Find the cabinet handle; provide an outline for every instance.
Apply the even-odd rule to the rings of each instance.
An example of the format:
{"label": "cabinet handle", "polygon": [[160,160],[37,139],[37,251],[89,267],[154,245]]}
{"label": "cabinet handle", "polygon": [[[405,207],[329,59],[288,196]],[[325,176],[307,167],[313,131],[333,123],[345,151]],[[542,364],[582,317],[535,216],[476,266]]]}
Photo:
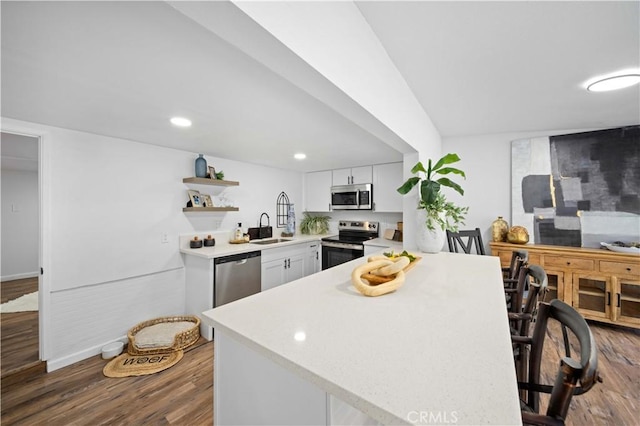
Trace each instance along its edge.
{"label": "cabinet handle", "polygon": [[609,292],[607,292],[607,305],[611,305],[611,293]]}
{"label": "cabinet handle", "polygon": [[631,271],[631,268],[629,267],[626,268],[627,271]]}
{"label": "cabinet handle", "polygon": [[287,259],[287,268],[290,268],[290,259]]}
{"label": "cabinet handle", "polygon": [[617,307],[620,308],[621,306],[621,294],[619,293],[617,293]]}
{"label": "cabinet handle", "polygon": [[287,269],[287,259],[284,259],[284,269]]}
{"label": "cabinet handle", "polygon": [[567,265],[571,265],[571,262],[567,262]]}
{"label": "cabinet handle", "polygon": [[316,252],[316,260],[319,260],[319,254],[320,253]]}

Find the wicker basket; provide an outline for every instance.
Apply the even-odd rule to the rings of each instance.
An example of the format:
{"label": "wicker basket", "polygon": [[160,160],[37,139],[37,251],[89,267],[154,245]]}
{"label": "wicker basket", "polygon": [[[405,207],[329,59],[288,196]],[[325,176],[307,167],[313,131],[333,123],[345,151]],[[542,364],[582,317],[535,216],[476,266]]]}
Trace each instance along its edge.
{"label": "wicker basket", "polygon": [[[200,319],[195,316],[173,316],[171,317],[163,317],[145,321],[137,325],[128,331],[128,339],[129,343],[127,348],[127,352],[132,355],[151,355],[168,353],[187,348],[197,342],[200,336],[199,325],[200,327]],[[157,324],[167,322],[181,322],[186,320],[195,324],[188,329],[175,335],[173,344],[168,347],[144,348],[137,348],[135,345],[135,335],[144,328]]]}

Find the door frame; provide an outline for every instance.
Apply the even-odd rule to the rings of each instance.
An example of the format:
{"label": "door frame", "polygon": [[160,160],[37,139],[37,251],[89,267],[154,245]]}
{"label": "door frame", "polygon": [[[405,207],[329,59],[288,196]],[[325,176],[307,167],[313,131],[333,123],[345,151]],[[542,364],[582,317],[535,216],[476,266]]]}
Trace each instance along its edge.
{"label": "door frame", "polygon": [[41,128],[28,126],[24,124],[3,118],[0,124],[0,132],[9,133],[38,139],[38,171],[39,225],[38,258],[40,269],[38,277],[38,296],[39,360],[46,361],[49,357],[49,345],[46,338],[49,334],[50,318],[50,281],[49,277],[51,272],[51,219],[49,214],[51,203],[50,176],[50,161],[49,142],[52,136]]}

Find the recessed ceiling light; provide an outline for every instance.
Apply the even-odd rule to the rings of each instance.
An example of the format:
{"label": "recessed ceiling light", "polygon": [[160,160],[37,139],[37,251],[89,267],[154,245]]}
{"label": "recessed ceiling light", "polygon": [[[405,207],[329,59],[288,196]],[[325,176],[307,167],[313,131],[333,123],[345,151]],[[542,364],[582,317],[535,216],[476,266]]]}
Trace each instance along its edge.
{"label": "recessed ceiling light", "polygon": [[590,80],[585,84],[587,91],[598,92],[616,90],[632,86],[636,84],[640,83],[640,72],[628,72],[626,71],[599,77]]}
{"label": "recessed ceiling light", "polygon": [[306,158],[306,154],[302,153],[296,153],[295,155],[294,153],[294,158],[298,160],[302,160]]}
{"label": "recessed ceiling light", "polygon": [[181,117],[174,117],[170,119],[170,122],[174,125],[180,127],[190,127],[192,123],[191,120]]}

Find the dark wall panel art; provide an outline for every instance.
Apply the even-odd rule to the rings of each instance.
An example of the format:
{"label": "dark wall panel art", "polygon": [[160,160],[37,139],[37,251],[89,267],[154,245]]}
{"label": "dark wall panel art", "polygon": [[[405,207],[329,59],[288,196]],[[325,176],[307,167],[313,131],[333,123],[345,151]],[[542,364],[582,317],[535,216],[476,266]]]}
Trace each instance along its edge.
{"label": "dark wall panel art", "polygon": [[601,242],[626,241],[640,241],[640,126],[636,125],[621,128],[516,141],[512,141],[512,224],[525,226],[529,231],[533,243],[583,247],[599,247]]}

